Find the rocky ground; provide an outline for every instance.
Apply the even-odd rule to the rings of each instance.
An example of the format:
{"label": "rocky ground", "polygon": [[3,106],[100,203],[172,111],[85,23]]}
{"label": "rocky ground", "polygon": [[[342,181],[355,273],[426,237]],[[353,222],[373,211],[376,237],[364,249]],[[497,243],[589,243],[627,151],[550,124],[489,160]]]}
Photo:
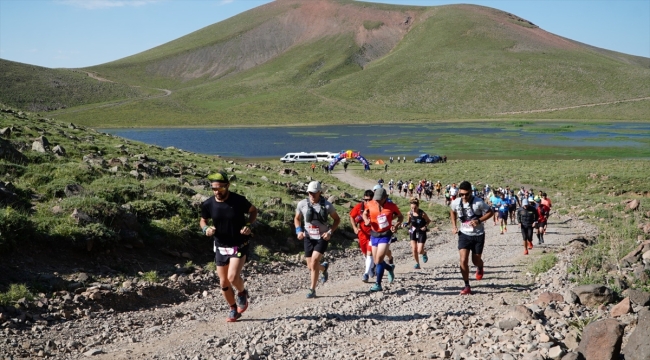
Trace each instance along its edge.
{"label": "rocky ground", "polygon": [[[459,296],[463,283],[459,274],[456,238],[446,226],[431,233],[427,245],[430,260],[419,270],[414,270],[408,241],[392,244],[396,266],[396,280],[390,285],[385,279],[383,292],[369,293],[370,284],[361,282],[363,263],[358,249],[327,252],[327,259],[331,264],[329,281],[317,288],[317,299],[305,299],[309,273],[299,257],[284,257],[271,264],[246,264],[245,278],[251,296],[249,308],[237,323],[226,323],[227,307],[220,294],[216,276],[205,268],[183,269],[157,286],[132,279],[103,278],[75,290],[61,292],[53,299],[40,299],[15,310],[0,312],[0,354],[9,359],[44,357],[50,358],[163,359],[430,359],[435,358],[470,359],[576,359],[579,352],[590,358],[615,359],[623,346],[626,359],[648,359],[648,326],[636,326],[644,315],[648,321],[646,293],[632,293],[620,304],[598,306],[599,300],[612,296],[608,289],[597,287],[576,289],[566,274],[573,255],[584,249],[584,242],[595,235],[595,227],[568,217],[551,217],[545,245],[535,247],[528,256],[524,256],[517,225],[512,225],[504,236],[488,221],[485,253],[485,278],[471,282],[475,295]],[[558,252],[559,261],[551,270],[536,277],[529,273],[528,264],[542,253]],[[166,304],[128,312],[129,305],[152,296],[169,296]],[[343,179],[360,188],[371,186],[353,175],[341,175]]]}

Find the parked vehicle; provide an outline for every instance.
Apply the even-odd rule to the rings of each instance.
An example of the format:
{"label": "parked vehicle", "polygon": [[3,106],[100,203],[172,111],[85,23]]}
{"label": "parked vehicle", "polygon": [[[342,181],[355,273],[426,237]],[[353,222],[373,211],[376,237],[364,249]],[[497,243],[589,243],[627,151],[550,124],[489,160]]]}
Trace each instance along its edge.
{"label": "parked vehicle", "polygon": [[296,163],[299,162],[318,162],[318,159],[316,155],[311,153],[302,153],[298,154],[294,157],[292,162]]}
{"label": "parked vehicle", "polygon": [[424,161],[427,163],[435,163],[442,162],[442,157],[438,155],[434,155],[429,157]]}
{"label": "parked vehicle", "polygon": [[315,152],[310,154],[315,154],[320,162],[331,162],[331,161],[337,154],[338,153],[326,152]]}
{"label": "parked vehicle", "polygon": [[429,154],[422,154],[420,155],[414,159],[414,163],[425,163],[426,161],[430,156]]}
{"label": "parked vehicle", "polygon": [[293,160],[298,153],[286,153],[281,159],[280,157],[280,161],[284,163],[293,162]]}

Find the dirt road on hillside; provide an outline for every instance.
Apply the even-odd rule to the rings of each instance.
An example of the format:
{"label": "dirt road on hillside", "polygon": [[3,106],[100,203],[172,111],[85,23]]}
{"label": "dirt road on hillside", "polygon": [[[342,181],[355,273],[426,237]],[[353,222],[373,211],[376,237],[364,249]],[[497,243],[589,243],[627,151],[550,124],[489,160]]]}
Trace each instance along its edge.
{"label": "dirt road on hillside", "polygon": [[523,114],[536,113],[557,111],[564,110],[581,108],[586,107],[591,107],[604,105],[608,105],[621,103],[641,101],[646,100],[650,100],[650,97],[641,97],[643,98],[638,98],[621,100],[606,102],[579,105],[573,106],[554,108],[542,109],[521,111],[517,111],[497,113],[494,115],[504,115]]}
{"label": "dirt road on hillside", "polygon": [[[524,257],[517,225],[510,226],[506,235],[499,235],[497,228],[487,221],[487,244],[484,252],[485,276],[482,281],[471,281],[475,296],[459,296],[463,284],[458,269],[457,236],[450,233],[448,225],[438,233],[430,233],[427,245],[429,261],[416,271],[404,229],[399,232],[400,241],[392,245],[396,267],[396,281],[390,285],[385,278],[383,292],[369,293],[370,284],[361,282],[363,266],[358,249],[328,252],[327,259],[330,263],[330,280],[317,288],[317,299],[305,299],[308,280],[308,270],[298,261],[288,270],[270,274],[249,276],[246,280],[251,296],[250,306],[238,323],[225,323],[227,310],[216,283],[214,287],[186,302],[177,305],[127,313],[106,313],[98,316],[43,329],[39,338],[68,342],[77,342],[87,354],[95,352],[98,359],[338,359],[426,359],[439,354],[441,345],[448,346],[451,354],[472,353],[474,358],[488,358],[488,351],[505,351],[516,359],[521,357],[516,343],[512,349],[490,350],[489,346],[479,345],[507,304],[517,304],[536,288],[527,273],[526,262],[544,252],[557,248],[585,230],[567,218],[551,218],[545,245],[534,249],[529,256]],[[349,172],[333,173],[339,178],[361,189],[371,188],[374,184]]]}

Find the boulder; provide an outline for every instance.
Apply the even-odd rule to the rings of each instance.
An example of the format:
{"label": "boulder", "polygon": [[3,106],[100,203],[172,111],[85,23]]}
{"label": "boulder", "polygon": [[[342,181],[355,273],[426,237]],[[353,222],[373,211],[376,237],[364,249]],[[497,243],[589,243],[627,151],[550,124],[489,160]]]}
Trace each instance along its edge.
{"label": "boulder", "polygon": [[605,319],[588,324],[583,331],[582,338],[577,351],[588,360],[618,360],[621,348],[623,333],[623,328],[617,319]]}
{"label": "boulder", "polygon": [[634,211],[638,210],[640,203],[641,202],[637,199],[633,199],[627,203],[625,209],[628,210]]}
{"label": "boulder", "polygon": [[603,285],[595,284],[591,285],[585,285],[576,287],[571,290],[573,292],[577,295],[580,300],[580,303],[587,306],[597,306],[601,304],[613,302],[614,296],[610,289]]}
{"label": "boulder", "polygon": [[509,312],[506,314],[505,318],[513,318],[523,322],[525,321],[534,320],[534,315],[532,310],[523,305],[517,305],[509,308]]}
{"label": "boulder", "polygon": [[53,153],[59,156],[64,156],[66,155],[66,151],[65,150],[61,145],[56,145],[52,150]]}
{"label": "boulder", "polygon": [[643,291],[632,289],[628,289],[623,293],[624,295],[629,297],[630,301],[634,304],[640,306],[649,306],[650,304],[650,293],[645,292]]}
{"label": "boulder", "polygon": [[549,292],[545,292],[541,294],[540,294],[537,300],[534,301],[534,304],[541,306],[544,306],[552,302],[564,302],[564,298],[561,294]]}
{"label": "boulder", "polygon": [[626,298],[622,300],[619,304],[615,305],[611,310],[611,316],[614,317],[619,317],[630,312],[631,310],[631,304],[630,299],[631,298],[627,297]]}
{"label": "boulder", "polygon": [[520,324],[519,320],[513,318],[509,318],[504,320],[499,321],[498,326],[500,329],[505,330],[511,330],[520,325]]}
{"label": "boulder", "polygon": [[42,143],[38,141],[34,141],[32,144],[31,150],[42,153],[45,153],[47,150],[43,145]]}
{"label": "boulder", "polygon": [[580,354],[572,352],[569,353],[562,357],[562,360],[584,360],[584,357],[581,357]]}
{"label": "boulder", "polygon": [[71,197],[80,195],[84,190],[84,189],[81,185],[75,184],[69,184],[65,186],[64,191],[66,197]]}
{"label": "boulder", "polygon": [[644,309],[639,312],[639,316],[636,328],[634,330],[629,337],[628,341],[623,351],[626,360],[650,360],[650,310]]}
{"label": "boulder", "polygon": [[27,163],[27,157],[20,152],[8,141],[0,138],[0,159],[3,159],[13,163]]}
{"label": "boulder", "polygon": [[568,304],[577,304],[579,303],[579,299],[577,295],[572,291],[571,290],[567,290],[564,294],[564,298]]}

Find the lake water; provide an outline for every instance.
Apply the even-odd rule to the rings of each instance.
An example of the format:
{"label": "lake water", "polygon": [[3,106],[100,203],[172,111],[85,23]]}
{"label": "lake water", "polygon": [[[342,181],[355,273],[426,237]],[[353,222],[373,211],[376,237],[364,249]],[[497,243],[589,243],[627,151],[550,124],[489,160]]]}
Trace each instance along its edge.
{"label": "lake water", "polygon": [[[258,158],[279,158],[289,152],[306,152],[327,151],[336,152],[349,149],[359,151],[363,154],[383,157],[394,156],[408,156],[409,160],[421,153],[455,155],[459,158],[496,156],[503,157],[519,148],[537,149],[542,153],[561,148],[572,149],[570,153],[578,156],[589,149],[611,149],[624,152],[623,157],[650,157],[650,123],[626,123],[622,122],[606,123],[538,123],[513,121],[505,122],[413,124],[397,125],[353,125],[253,128],[175,128],[153,129],[99,129],[104,132],[134,140],[166,147],[171,146],[193,152],[231,157]],[[467,155],[475,152],[477,156]]]}

